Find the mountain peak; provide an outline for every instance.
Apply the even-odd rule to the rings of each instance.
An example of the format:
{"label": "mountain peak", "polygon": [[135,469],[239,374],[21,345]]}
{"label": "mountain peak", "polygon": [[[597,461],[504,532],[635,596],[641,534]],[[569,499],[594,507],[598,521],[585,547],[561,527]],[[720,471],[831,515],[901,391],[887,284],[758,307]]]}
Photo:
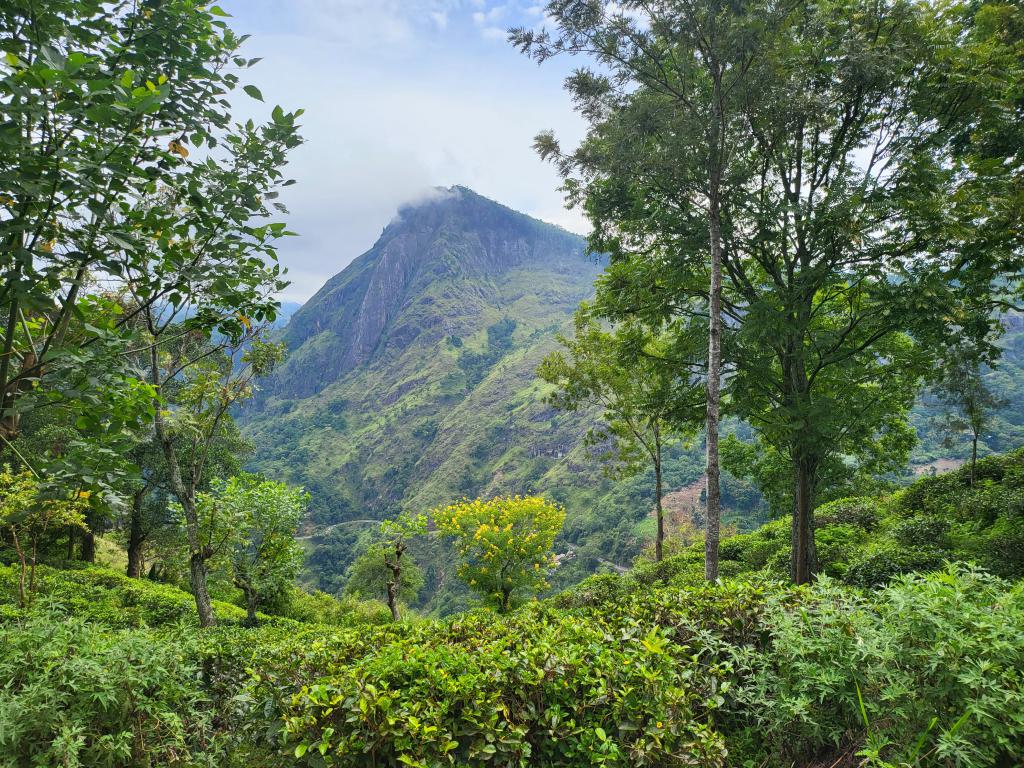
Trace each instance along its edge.
{"label": "mountain peak", "polygon": [[[453,328],[461,324],[459,316],[481,311],[479,305],[500,305],[509,299],[504,285],[520,274],[559,275],[573,283],[581,278],[588,287],[596,274],[595,265],[587,261],[585,241],[578,236],[514,210],[462,186],[435,189],[401,207],[373,247],[334,277],[293,317],[285,332],[285,340],[293,350],[318,341],[332,345],[331,357],[299,375],[304,395],[314,393],[390,348],[401,348],[424,332],[443,339],[442,326]],[[432,306],[435,315],[426,320],[414,308]],[[296,356],[288,367],[299,367]]]}
{"label": "mountain peak", "polygon": [[412,224],[419,227],[434,227],[446,224],[466,229],[509,228],[516,230],[518,234],[528,236],[544,229],[577,239],[577,236],[555,225],[547,223],[515,210],[462,185],[454,185],[450,187],[435,187],[401,205],[395,216],[382,234],[382,238],[405,225]]}
{"label": "mountain peak", "polygon": [[[312,519],[326,526],[345,519],[387,517],[403,509],[422,511],[463,495],[523,493],[536,488],[586,434],[585,416],[557,419],[536,379],[536,368],[557,343],[558,333],[571,333],[573,312],[590,296],[601,266],[588,256],[584,239],[526,216],[461,186],[434,191],[402,207],[374,246],[331,280],[292,319],[283,336],[290,353],[244,416],[245,430],[257,447],[256,468],[286,470],[288,479],[313,491]],[[326,547],[318,554],[328,572],[341,573],[350,561],[348,555]]]}

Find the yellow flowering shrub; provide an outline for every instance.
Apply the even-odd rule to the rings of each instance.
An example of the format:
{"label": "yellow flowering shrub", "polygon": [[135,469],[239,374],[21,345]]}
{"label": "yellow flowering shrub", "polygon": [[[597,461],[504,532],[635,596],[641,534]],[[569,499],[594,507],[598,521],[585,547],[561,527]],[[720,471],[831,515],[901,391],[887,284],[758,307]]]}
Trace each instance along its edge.
{"label": "yellow flowering shrub", "polygon": [[432,514],[436,525],[441,532],[454,538],[456,551],[461,559],[458,574],[475,592],[502,611],[508,611],[514,600],[529,594],[535,594],[548,587],[546,576],[554,564],[553,543],[564,522],[565,512],[561,506],[537,496],[513,496],[461,501],[435,510]]}

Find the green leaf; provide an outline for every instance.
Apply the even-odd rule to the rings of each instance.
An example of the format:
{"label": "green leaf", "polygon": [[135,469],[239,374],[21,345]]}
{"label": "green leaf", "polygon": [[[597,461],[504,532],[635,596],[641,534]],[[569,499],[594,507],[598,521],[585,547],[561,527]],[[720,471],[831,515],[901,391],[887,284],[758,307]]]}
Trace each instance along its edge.
{"label": "green leaf", "polygon": [[870,724],[860,687],[858,682],[855,680],[855,685],[858,703],[861,716],[867,731],[870,732]]}
{"label": "green leaf", "polygon": [[304,756],[308,749],[308,745],[304,743],[299,743],[296,747],[294,751],[295,758],[300,758]]}
{"label": "green leaf", "polygon": [[263,98],[261,91],[255,86],[250,84],[251,85],[245,85],[243,88],[246,94],[255,99],[262,102]]}

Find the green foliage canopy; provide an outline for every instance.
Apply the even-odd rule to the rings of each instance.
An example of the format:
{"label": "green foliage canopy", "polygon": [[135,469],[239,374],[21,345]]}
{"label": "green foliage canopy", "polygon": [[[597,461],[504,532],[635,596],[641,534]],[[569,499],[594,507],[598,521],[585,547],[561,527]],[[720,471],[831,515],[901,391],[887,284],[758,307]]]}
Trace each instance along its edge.
{"label": "green foliage canopy", "polygon": [[257,609],[290,587],[302,566],[303,552],[301,545],[294,538],[308,503],[308,495],[300,489],[293,489],[284,484],[245,473],[217,483],[212,491],[199,494],[197,498],[197,511],[201,537],[213,558],[221,554],[226,558],[233,582],[245,595],[249,623],[255,624]]}
{"label": "green foliage canopy", "polygon": [[[558,162],[571,201],[581,203],[595,228],[591,246],[612,258],[598,289],[598,310],[612,319],[639,318],[654,326],[700,318],[709,286],[701,184],[706,156],[725,150],[724,244],[727,387],[731,409],[757,430],[763,450],[788,463],[786,497],[793,510],[794,579],[805,582],[814,569],[812,509],[819,491],[844,474],[901,466],[913,442],[905,419],[921,376],[951,340],[961,335],[990,346],[999,323],[990,313],[1000,280],[1016,281],[1020,273],[1019,201],[1004,168],[1017,150],[1011,141],[996,146],[979,136],[1012,133],[997,115],[1019,89],[1019,65],[997,73],[995,82],[965,76],[979,56],[1006,57],[1008,38],[992,33],[991,21],[1014,13],[1001,6],[922,6],[900,0],[880,5],[851,0],[780,7],[757,4],[703,9],[714,22],[749,33],[723,38],[737,70],[747,73],[732,105],[734,118],[720,145],[709,145],[703,113],[692,114],[678,94],[705,95],[709,83],[694,72],[688,44],[697,24],[687,3],[550,3],[558,34],[520,32],[515,41],[539,59],[565,52],[593,51],[612,74],[588,70],[571,76],[566,84],[591,129],[579,149],[565,153],[549,135],[538,139],[540,152]],[[960,45],[963,36],[986,39],[964,53]],[[961,78],[950,80],[950,67],[960,67]]]}
{"label": "green foliage canopy", "polygon": [[556,351],[545,358],[538,370],[540,377],[557,388],[547,399],[557,408],[573,411],[595,406],[601,410],[602,426],[591,428],[586,442],[604,453],[604,458],[624,474],[634,474],[649,466],[654,470],[657,519],[655,558],[662,560],[665,533],[663,508],[663,450],[682,432],[695,432],[702,420],[703,390],[697,373],[678,365],[678,358],[699,359],[700,340],[686,334],[663,334],[657,337],[636,322],[608,332],[591,316],[589,306],[584,304],[576,314],[574,338],[561,340],[566,352]]}
{"label": "green foliage canopy", "polygon": [[503,612],[510,610],[514,598],[543,590],[547,586],[546,573],[556,564],[551,550],[555,537],[561,530],[565,516],[564,508],[535,496],[515,496],[460,502],[435,510],[431,515],[439,531],[454,538],[456,550],[460,558],[459,575],[472,589]]}

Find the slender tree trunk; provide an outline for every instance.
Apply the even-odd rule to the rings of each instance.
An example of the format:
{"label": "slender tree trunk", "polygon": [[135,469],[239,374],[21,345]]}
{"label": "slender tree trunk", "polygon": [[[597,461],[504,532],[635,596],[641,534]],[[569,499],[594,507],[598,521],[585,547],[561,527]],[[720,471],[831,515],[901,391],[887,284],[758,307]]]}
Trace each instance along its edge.
{"label": "slender tree trunk", "polygon": [[138,579],[142,578],[144,568],[143,547],[143,541],[140,539],[135,539],[132,533],[133,538],[130,538],[128,545],[127,554],[128,560],[126,572],[129,578]]}
{"label": "slender tree trunk", "polygon": [[17,418],[13,409],[16,387],[12,387],[10,382],[12,361],[14,353],[14,339],[19,305],[16,298],[12,296],[7,320],[4,330],[4,341],[0,358],[0,434],[5,438],[0,443],[0,457],[6,448],[6,441],[14,439],[17,435]]}
{"label": "slender tree trunk", "polygon": [[386,584],[387,596],[387,603],[392,615],[393,621],[398,622],[400,619],[400,614],[398,606],[398,599],[397,595],[398,587],[397,583],[393,580],[388,580]]}
{"label": "slender tree trunk", "polygon": [[19,607],[24,608],[26,604],[25,588],[26,568],[26,559],[19,540],[15,526],[10,526],[13,542],[20,563],[19,582]]}
{"label": "slender tree trunk", "polygon": [[385,565],[391,572],[391,578],[386,583],[386,589],[387,603],[392,615],[393,621],[397,622],[401,619],[398,604],[401,582],[401,559],[408,546],[400,539],[395,542],[394,559],[390,560],[385,555]]}
{"label": "slender tree trunk", "polygon": [[792,523],[791,578],[794,584],[807,584],[813,579],[816,566],[816,556],[813,538],[813,497],[815,464],[807,458],[799,458],[794,461],[794,510]]}
{"label": "slender tree trunk", "polygon": [[243,589],[246,601],[247,611],[246,626],[251,627],[257,627],[259,622],[257,615],[258,600],[256,592],[251,587],[245,586]]}
{"label": "slender tree trunk", "polygon": [[90,527],[83,532],[79,552],[79,558],[81,562],[95,563],[96,546],[95,535]]}
{"label": "slender tree trunk", "polygon": [[155,344],[151,348],[151,382],[157,390],[157,399],[155,407],[154,427],[168,465],[171,487],[181,506],[186,523],[185,527],[190,551],[190,585],[196,604],[200,627],[212,627],[216,621],[208,591],[206,562],[210,554],[200,541],[199,522],[195,507],[194,486],[186,488],[172,440],[163,417],[161,397],[162,384],[159,372],[158,353]]}
{"label": "slender tree trunk", "polygon": [[205,627],[212,627],[216,622],[207,586],[207,559],[201,550],[190,555],[190,585],[195,599],[200,626]]}
{"label": "slender tree trunk", "polygon": [[663,481],[660,457],[655,462],[656,500],[657,528],[655,547],[655,561],[660,563],[663,559],[663,551],[665,534],[664,515],[662,497],[663,499]]}
{"label": "slender tree trunk", "polygon": [[720,210],[717,189],[713,189],[709,217],[711,248],[711,280],[709,310],[709,346],[706,394],[706,503],[705,578],[709,581],[717,581],[718,573],[721,508],[719,453],[719,428],[721,372],[721,304],[722,282],[722,246],[720,222]]}
{"label": "slender tree trunk", "polygon": [[719,451],[720,390],[721,386],[722,284],[723,248],[721,226],[721,188],[726,156],[725,146],[726,136],[725,106],[722,81],[723,70],[713,55],[710,60],[713,68],[713,115],[711,123],[710,146],[712,151],[709,172],[708,220],[711,257],[709,303],[709,344],[706,392],[706,501],[705,577],[709,582],[718,579],[721,502]]}
{"label": "slender tree trunk", "polygon": [[66,559],[71,562],[74,558],[75,538],[76,532],[76,528],[72,526],[68,526],[68,539],[66,553]]}
{"label": "slender tree trunk", "polygon": [[975,483],[977,454],[978,438],[978,433],[974,432],[972,435],[972,449],[969,484],[972,489]]}
{"label": "slender tree trunk", "polygon": [[35,575],[37,559],[37,541],[35,537],[33,537],[32,542],[29,577],[29,584],[28,591],[30,600],[35,591]]}
{"label": "slender tree trunk", "polygon": [[141,579],[144,565],[143,560],[143,548],[145,537],[142,514],[145,495],[144,491],[139,491],[134,494],[130,522],[129,537],[127,547],[128,562],[127,567],[127,577]]}

